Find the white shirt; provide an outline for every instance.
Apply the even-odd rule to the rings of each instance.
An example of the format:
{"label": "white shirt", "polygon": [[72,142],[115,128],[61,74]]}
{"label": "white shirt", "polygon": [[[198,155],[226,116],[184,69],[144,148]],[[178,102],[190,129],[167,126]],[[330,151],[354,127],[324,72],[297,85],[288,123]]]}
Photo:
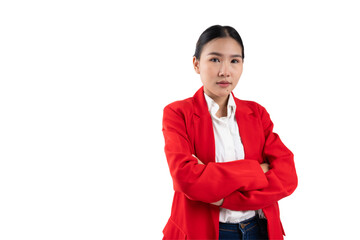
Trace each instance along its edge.
{"label": "white shirt", "polygon": [[[204,93],[204,94],[208,107],[212,120],[215,140],[215,144],[216,162],[227,162],[231,161],[244,159],[244,149],[241,140],[238,127],[235,116],[236,109],[236,105],[232,94],[229,94],[227,109],[227,116],[219,118],[215,115],[219,109],[218,104],[211,98]],[[252,217],[256,215],[256,210],[242,211],[234,211],[224,208],[220,208],[220,214],[219,221],[226,223],[238,223],[242,221]],[[261,209],[258,213],[263,216]]]}

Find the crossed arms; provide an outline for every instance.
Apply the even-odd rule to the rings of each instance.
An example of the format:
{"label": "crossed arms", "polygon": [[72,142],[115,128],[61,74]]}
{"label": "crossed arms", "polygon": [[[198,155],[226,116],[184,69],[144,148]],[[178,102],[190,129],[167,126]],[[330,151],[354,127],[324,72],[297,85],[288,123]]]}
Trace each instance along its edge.
{"label": "crossed arms", "polygon": [[182,192],[191,200],[200,201],[233,210],[254,210],[266,207],[291,194],[295,189],[297,185],[297,178],[292,154],[281,141],[277,134],[272,132],[273,125],[268,114],[264,108],[259,105],[258,108],[264,132],[265,142],[263,150],[263,154],[265,162],[260,164],[257,160],[249,159],[243,159],[230,162],[220,163],[210,162],[205,165],[202,161],[192,154],[190,142],[186,130],[184,116],[170,106],[164,108],[163,127],[163,131],[165,139],[165,151],[170,171],[173,181],[175,191]]}

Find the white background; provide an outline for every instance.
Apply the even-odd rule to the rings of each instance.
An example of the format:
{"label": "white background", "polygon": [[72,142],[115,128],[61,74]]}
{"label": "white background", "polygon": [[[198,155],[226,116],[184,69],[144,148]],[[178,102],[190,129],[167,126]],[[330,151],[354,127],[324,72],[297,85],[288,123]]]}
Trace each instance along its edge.
{"label": "white background", "polygon": [[359,198],[359,104],[360,56],[359,14],[356,1],[170,1],[73,1],[1,1],[0,9],[0,239],[161,239],[163,228],[169,216],[173,192],[171,179],[163,150],[164,143],[161,128],[163,106],[171,102],[192,96],[201,85],[199,77],[193,70],[192,57],[198,37],[206,28],[215,24],[234,26],[243,38],[245,49],[244,72],[234,93],[238,98],[256,101],[266,107],[283,142],[294,152],[300,185],[293,195],[280,201],[282,221],[289,240],[306,239],[355,239],[358,234]]}

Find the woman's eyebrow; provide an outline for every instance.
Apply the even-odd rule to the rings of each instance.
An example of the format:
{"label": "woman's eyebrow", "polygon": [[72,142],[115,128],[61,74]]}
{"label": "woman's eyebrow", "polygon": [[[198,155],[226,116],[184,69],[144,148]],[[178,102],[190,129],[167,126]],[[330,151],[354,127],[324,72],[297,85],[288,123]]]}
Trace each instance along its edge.
{"label": "woman's eyebrow", "polygon": [[[207,55],[214,55],[222,57],[223,55],[223,54],[216,52],[211,52]],[[238,54],[234,54],[234,55],[229,56],[232,57],[237,57],[242,58],[242,55]]]}

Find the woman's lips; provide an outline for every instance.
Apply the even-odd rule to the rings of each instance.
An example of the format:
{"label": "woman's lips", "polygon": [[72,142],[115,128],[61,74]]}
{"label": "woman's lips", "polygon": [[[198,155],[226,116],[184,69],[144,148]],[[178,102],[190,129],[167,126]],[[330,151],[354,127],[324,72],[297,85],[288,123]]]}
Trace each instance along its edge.
{"label": "woman's lips", "polygon": [[229,86],[231,83],[227,81],[222,81],[215,83],[221,87],[225,87],[224,88]]}

